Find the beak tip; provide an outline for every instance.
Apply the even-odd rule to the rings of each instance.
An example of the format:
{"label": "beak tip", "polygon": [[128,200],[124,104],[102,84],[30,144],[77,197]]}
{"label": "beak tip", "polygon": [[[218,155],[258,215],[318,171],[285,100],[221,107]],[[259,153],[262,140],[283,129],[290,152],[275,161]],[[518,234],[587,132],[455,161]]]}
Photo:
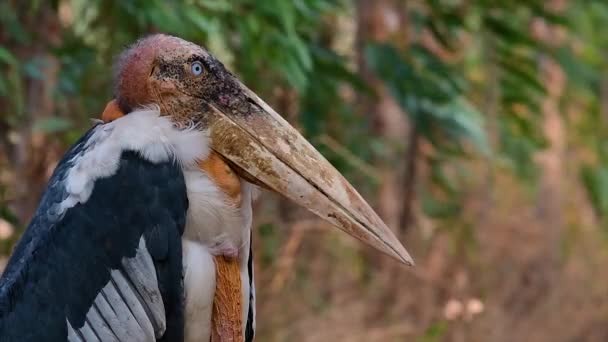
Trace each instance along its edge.
{"label": "beak tip", "polygon": [[407,266],[415,267],[415,262],[413,259],[406,250],[402,247],[399,251],[396,252],[397,260]]}
{"label": "beak tip", "polygon": [[380,228],[382,238],[383,246],[378,248],[401,263],[411,267],[415,266],[415,262],[403,245],[394,234],[387,226],[382,223],[379,228]]}
{"label": "beak tip", "polygon": [[415,262],[412,258],[408,256],[408,258],[403,258],[402,261],[406,266],[415,267]]}

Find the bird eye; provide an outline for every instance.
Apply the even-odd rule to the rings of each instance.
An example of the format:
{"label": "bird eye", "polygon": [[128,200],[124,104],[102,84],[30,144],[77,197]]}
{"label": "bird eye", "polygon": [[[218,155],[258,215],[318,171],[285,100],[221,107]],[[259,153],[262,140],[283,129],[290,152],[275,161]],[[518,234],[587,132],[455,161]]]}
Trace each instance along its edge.
{"label": "bird eye", "polygon": [[203,72],[203,65],[201,64],[202,63],[197,61],[191,64],[191,71],[193,75],[198,76],[202,74]]}

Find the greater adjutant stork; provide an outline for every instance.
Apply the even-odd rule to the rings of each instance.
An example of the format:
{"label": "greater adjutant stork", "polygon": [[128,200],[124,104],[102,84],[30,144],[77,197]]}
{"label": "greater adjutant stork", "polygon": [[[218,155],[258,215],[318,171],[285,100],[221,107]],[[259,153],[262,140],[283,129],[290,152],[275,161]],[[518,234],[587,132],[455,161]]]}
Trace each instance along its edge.
{"label": "greater adjutant stork", "polygon": [[[172,36],[154,35],[138,41],[121,55],[116,65],[115,98],[106,111],[107,120],[96,124],[69,150],[56,168],[33,219],[17,245],[0,280],[0,341],[207,341],[227,326],[221,322],[214,329],[212,321],[235,308],[239,311],[234,321],[239,323],[237,339],[252,340],[255,326],[253,269],[251,247],[252,201],[255,185],[281,194],[315,213],[351,235],[406,264],[411,264],[412,260],[397,239],[355,190],[301,135],[202,47]],[[236,270],[238,295],[231,294],[229,269]],[[220,269],[221,259],[236,267]],[[235,303],[214,304],[214,297]]]}

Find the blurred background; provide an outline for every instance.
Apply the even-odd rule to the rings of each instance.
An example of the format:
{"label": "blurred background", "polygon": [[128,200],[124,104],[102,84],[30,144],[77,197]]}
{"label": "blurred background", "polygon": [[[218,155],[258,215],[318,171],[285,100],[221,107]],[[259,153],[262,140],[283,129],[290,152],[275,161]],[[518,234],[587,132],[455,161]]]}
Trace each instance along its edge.
{"label": "blurred background", "polygon": [[180,1],[146,0],[73,0],[33,1],[1,0],[0,9],[0,269],[32,215],[50,173],[63,153],[91,124],[111,98],[113,57],[134,40],[150,32],[171,33],[205,46],[297,128],[355,184],[409,249],[417,262],[416,268],[405,268],[371,250],[275,195],[265,193],[257,204],[254,232],[259,341],[608,341],[608,62],[608,2],[597,0],[427,0],[194,0]]}

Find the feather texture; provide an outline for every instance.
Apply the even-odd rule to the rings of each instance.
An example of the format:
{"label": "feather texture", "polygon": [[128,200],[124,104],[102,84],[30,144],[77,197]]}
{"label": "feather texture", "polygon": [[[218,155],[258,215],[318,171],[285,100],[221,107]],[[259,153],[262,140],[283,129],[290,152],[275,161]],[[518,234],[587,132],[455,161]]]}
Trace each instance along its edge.
{"label": "feather texture", "polygon": [[153,109],[134,113],[108,124],[95,126],[69,150],[54,172],[34,218],[19,242],[0,280],[0,335],[3,341],[107,341],[149,341],[151,336],[161,341],[182,341],[184,324],[182,247],[181,240],[187,215],[188,201],[182,166],[195,162],[195,154],[205,155],[206,139],[201,132],[179,130]]}

